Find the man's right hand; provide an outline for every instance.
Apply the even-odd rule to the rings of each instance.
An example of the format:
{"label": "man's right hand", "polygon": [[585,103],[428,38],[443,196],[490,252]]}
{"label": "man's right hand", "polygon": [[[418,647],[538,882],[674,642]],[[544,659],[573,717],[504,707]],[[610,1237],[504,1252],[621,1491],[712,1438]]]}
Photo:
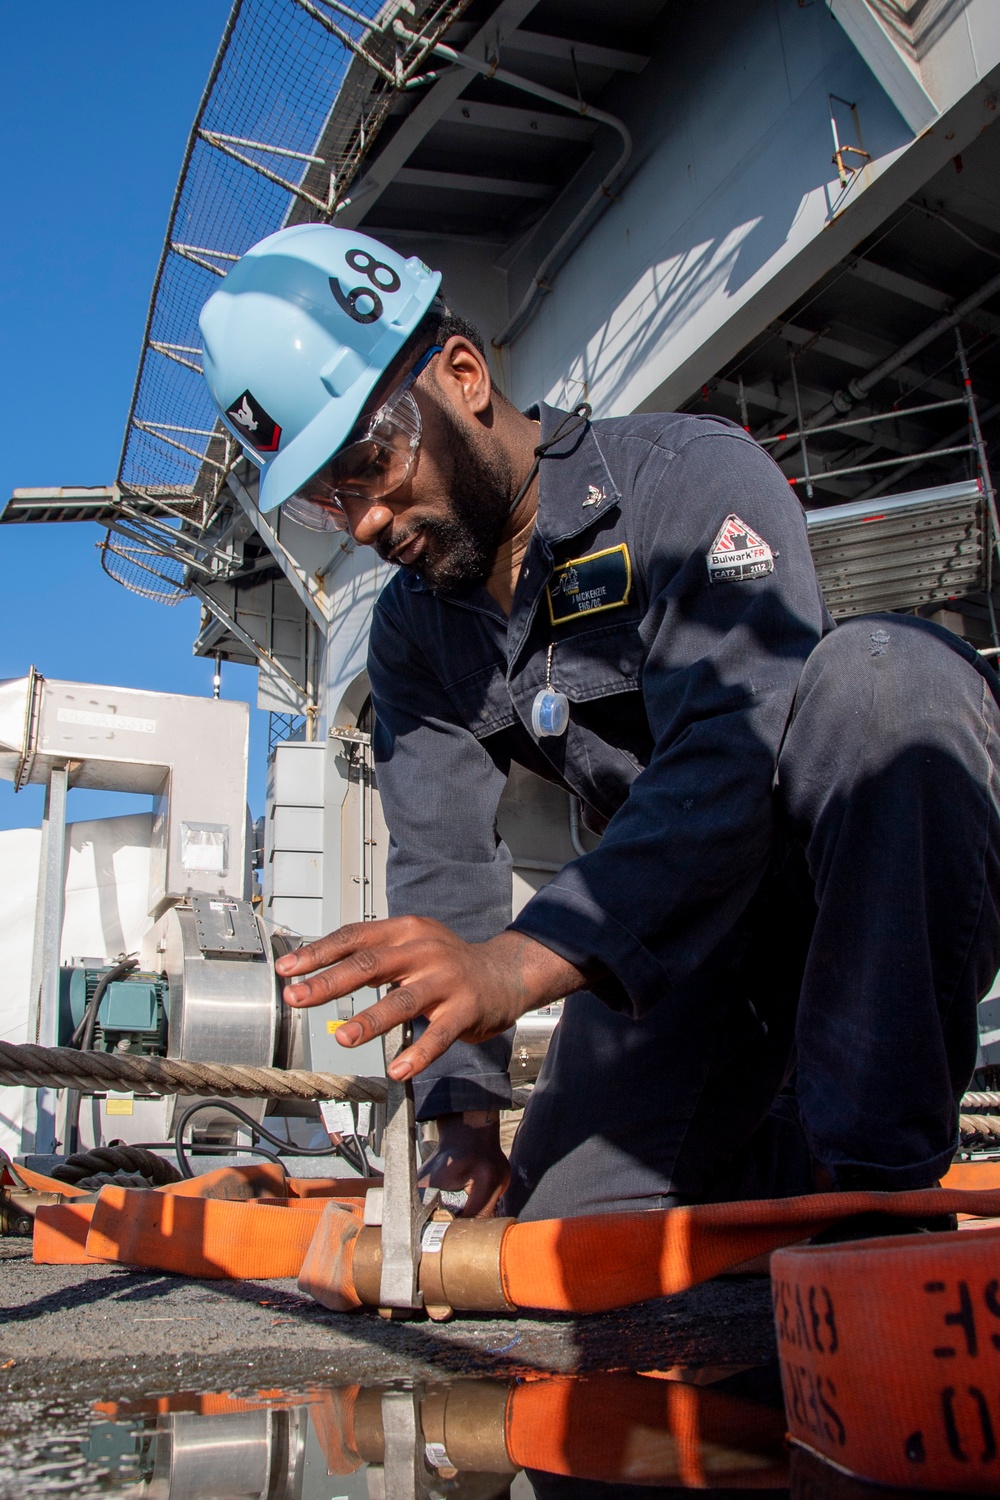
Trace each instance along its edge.
{"label": "man's right hand", "polygon": [[446,1052],[455,1040],[478,1044],[502,1033],[528,1011],[587,987],[587,976],[552,950],[519,932],[509,929],[482,943],[468,943],[436,919],[408,916],[352,924],[275,960],[275,971],[286,983],[282,996],[289,1005],[307,1008],[349,995],[362,986],[388,986],[382,998],[338,1027],[335,1040],[346,1048],[355,1047],[423,1014],[430,1020],[426,1029],[392,1059],[386,1072],[397,1082],[413,1077]]}
{"label": "man's right hand", "polygon": [[434,1155],[420,1168],[420,1186],[446,1191],[466,1191],[469,1199],[462,1211],[462,1217],[492,1217],[499,1199],[507,1187],[510,1177],[509,1165],[500,1144],[500,1112],[467,1111],[442,1116],[437,1119],[438,1145]]}

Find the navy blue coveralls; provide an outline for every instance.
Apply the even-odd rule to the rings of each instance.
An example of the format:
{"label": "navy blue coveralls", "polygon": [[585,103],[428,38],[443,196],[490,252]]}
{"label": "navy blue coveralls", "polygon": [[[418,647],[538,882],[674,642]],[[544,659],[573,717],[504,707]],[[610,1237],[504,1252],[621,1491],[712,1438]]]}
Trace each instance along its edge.
{"label": "navy blue coveralls", "polygon": [[[997,805],[998,677],[952,633],[907,615],[871,616],[834,627],[818,589],[801,508],[776,464],[742,431],[721,419],[656,413],[587,423],[548,451],[540,462],[538,514],[508,619],[482,585],[443,595],[401,571],[379,598],[369,644],[377,777],[389,830],[388,911],[436,917],[473,942],[513,926],[600,979],[569,999],[515,1145],[505,1211],[533,1218],[776,1192],[760,1127],[790,1076],[809,1154],[842,1187],[918,1188],[936,1182],[956,1148],[957,1102],[976,1064],[976,1005],[1000,967],[1000,822]],[[563,868],[511,923],[511,856],[496,832],[496,807],[513,762],[580,797],[589,826],[604,829],[601,846]],[[419,1116],[507,1105],[510,1034],[478,1047],[459,1043],[416,1081]],[[531,732],[531,704],[548,676],[571,702],[568,733],[538,740]],[[543,442],[566,414],[540,407]]]}

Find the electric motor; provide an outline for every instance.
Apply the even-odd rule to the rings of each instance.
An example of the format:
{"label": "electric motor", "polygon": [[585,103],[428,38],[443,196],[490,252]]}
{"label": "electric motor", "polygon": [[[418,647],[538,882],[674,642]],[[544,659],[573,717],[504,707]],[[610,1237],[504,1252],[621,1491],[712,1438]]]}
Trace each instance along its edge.
{"label": "electric motor", "polygon": [[[100,1002],[93,1035],[93,1049],[106,1052],[125,1051],[148,1056],[166,1055],[169,1018],[169,992],[165,974],[137,970],[109,984]],[[99,983],[115,967],[109,964],[102,967],[65,967],[60,972],[59,1045],[68,1046],[82,1022]]]}

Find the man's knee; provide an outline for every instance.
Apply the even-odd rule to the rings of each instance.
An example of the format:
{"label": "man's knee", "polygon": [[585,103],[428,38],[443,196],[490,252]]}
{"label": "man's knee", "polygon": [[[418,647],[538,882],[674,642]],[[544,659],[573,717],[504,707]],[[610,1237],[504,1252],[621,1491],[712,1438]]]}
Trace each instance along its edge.
{"label": "man's knee", "polygon": [[995,785],[1000,784],[1000,711],[986,681],[987,668],[971,647],[937,626],[914,617],[886,615],[861,618],[845,623],[819,643],[804,667],[777,772],[782,801],[796,828],[815,831],[824,816],[833,812],[836,825],[851,807],[868,823],[897,831],[934,807],[954,821],[963,810],[981,826]]}
{"label": "man's knee", "polygon": [[[951,632],[927,620],[912,616],[887,614],[860,617],[844,622],[822,639],[807,660],[801,679],[806,689],[812,682],[832,677],[850,687],[865,681],[898,681],[925,697],[942,685],[948,688],[973,687],[977,675],[977,652]],[[964,660],[972,674],[967,685],[959,661]]]}
{"label": "man's knee", "polygon": [[980,743],[983,715],[997,716],[997,708],[985,684],[985,668],[974,649],[941,627],[913,616],[881,615],[848,620],[823,639],[810,656],[802,673],[793,713],[791,737],[834,745],[839,755],[884,761],[913,745],[935,746],[955,754],[966,735]]}

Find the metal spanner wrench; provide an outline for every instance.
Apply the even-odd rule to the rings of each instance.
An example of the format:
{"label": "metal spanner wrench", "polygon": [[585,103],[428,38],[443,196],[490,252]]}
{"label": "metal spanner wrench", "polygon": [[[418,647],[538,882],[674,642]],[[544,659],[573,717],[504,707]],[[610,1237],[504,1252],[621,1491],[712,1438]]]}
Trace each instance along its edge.
{"label": "metal spanner wrench", "polygon": [[[423,1202],[417,1185],[416,1126],[413,1089],[410,1081],[398,1082],[387,1076],[388,1088],[386,1125],[383,1140],[384,1174],[381,1211],[382,1233],[382,1260],[379,1303],[383,1308],[419,1310],[424,1305],[418,1283],[423,1226],[440,1203],[440,1194],[428,1194],[428,1200]],[[390,1030],[384,1037],[384,1052],[387,1069],[392,1060],[412,1039],[412,1025],[408,1023]]]}

